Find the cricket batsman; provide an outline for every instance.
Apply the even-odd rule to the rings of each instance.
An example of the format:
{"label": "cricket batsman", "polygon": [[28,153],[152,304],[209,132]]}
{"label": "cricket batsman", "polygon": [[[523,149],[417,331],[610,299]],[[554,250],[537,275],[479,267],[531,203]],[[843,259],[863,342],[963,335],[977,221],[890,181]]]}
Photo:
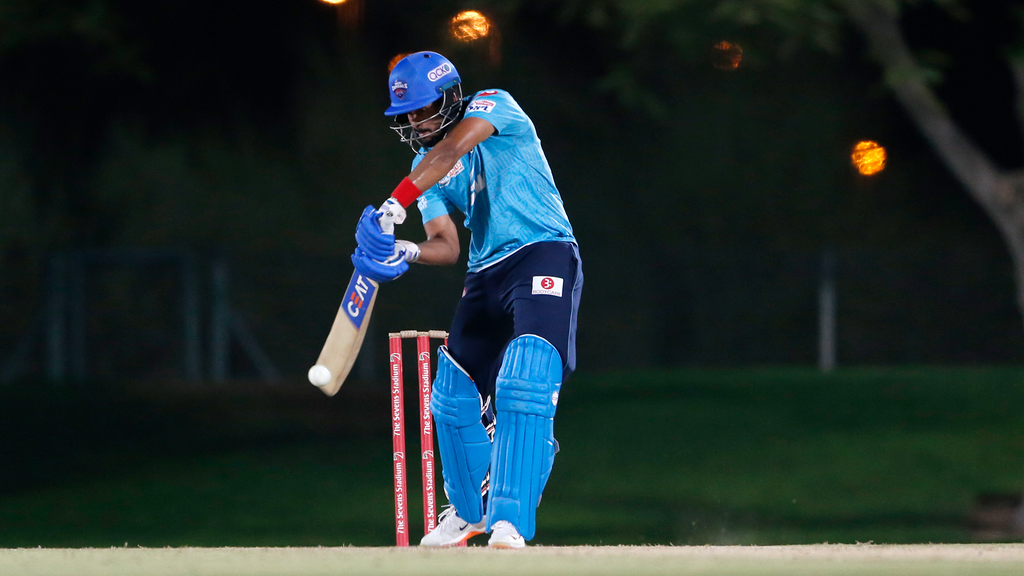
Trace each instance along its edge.
{"label": "cricket batsman", "polygon": [[[406,56],[393,68],[388,81],[391,105],[384,114],[394,118],[393,130],[416,152],[410,171],[379,210],[367,206],[358,222],[353,263],[360,273],[378,282],[392,281],[407,271],[410,264],[455,265],[461,250],[453,215],[460,211],[471,234],[465,289],[449,331],[448,347],[440,347],[430,409],[435,419],[445,490],[451,506],[442,513],[437,528],[422,538],[422,546],[447,547],[479,534],[490,533],[489,547],[521,548],[535,536],[535,513],[558,450],[552,427],[562,383],[575,370],[575,333],[583,276],[577,243],[532,121],[508,92],[491,88],[464,98],[459,73],[450,61],[436,52],[419,52]],[[389,211],[400,224],[413,201],[421,213],[427,239],[419,244],[399,239],[381,229],[379,217]]]}

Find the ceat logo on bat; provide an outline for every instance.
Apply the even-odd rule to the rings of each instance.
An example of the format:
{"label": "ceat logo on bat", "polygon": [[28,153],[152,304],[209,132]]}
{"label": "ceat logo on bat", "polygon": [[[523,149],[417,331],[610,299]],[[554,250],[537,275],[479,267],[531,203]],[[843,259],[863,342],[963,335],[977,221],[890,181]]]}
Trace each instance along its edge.
{"label": "ceat logo on bat", "polygon": [[357,273],[352,276],[343,301],[343,305],[347,315],[354,326],[359,329],[365,317],[365,313],[372,298],[375,291],[373,284],[365,277]]}
{"label": "ceat logo on bat", "polygon": [[406,93],[408,87],[407,83],[400,80],[396,80],[392,85],[391,89],[399,99],[403,99]]}
{"label": "ceat logo on bat", "polygon": [[560,297],[563,295],[563,286],[564,282],[562,278],[547,276],[534,276],[532,284],[532,294],[549,295]]}

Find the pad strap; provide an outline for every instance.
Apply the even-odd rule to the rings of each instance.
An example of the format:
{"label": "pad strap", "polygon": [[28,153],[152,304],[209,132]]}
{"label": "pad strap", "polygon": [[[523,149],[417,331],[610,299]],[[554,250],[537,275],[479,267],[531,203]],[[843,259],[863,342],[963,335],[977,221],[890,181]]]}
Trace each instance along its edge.
{"label": "pad strap", "polygon": [[496,414],[495,442],[491,460],[492,481],[487,513],[488,531],[499,519],[511,522],[528,541],[535,535],[535,513],[552,467],[557,447],[553,433],[553,420],[557,405],[563,367],[560,354],[547,340],[535,335],[523,335],[513,340],[507,347],[496,382]]}
{"label": "pad strap", "polygon": [[450,502],[462,519],[471,523],[479,523],[483,517],[483,505],[481,493],[481,485],[487,473],[491,454],[491,441],[481,420],[481,399],[475,384],[462,367],[452,358],[446,346],[438,348],[438,365],[432,393],[430,408],[434,417],[441,459],[445,491]]}

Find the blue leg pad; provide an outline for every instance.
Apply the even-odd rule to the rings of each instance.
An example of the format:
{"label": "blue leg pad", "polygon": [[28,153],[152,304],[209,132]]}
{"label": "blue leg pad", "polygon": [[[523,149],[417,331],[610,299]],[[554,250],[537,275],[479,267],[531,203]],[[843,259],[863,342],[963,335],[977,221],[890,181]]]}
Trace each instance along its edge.
{"label": "blue leg pad", "polygon": [[495,443],[491,458],[492,480],[488,502],[487,531],[496,521],[505,520],[511,522],[525,539],[531,540],[535,533],[535,512],[552,467],[557,446],[553,433],[553,423],[561,382],[563,366],[559,353],[547,340],[535,335],[523,335],[513,340],[506,350],[496,383],[496,409]]}
{"label": "blue leg pad", "polygon": [[434,418],[440,452],[445,491],[451,504],[463,520],[472,523],[479,523],[483,516],[481,486],[489,468],[491,451],[491,441],[481,420],[481,399],[475,384],[462,367],[452,359],[446,347],[442,345],[438,350],[438,367],[433,387],[430,408]]}

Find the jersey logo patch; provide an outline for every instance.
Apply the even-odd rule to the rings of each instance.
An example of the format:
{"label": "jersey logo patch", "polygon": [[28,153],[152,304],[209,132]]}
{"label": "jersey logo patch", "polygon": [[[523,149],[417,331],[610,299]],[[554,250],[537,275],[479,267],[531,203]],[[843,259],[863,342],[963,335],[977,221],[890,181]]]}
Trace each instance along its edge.
{"label": "jersey logo patch", "polygon": [[487,100],[473,100],[466,109],[467,113],[474,112],[481,112],[490,113],[496,105],[495,101]]}
{"label": "jersey logo patch", "polygon": [[490,96],[498,94],[498,90],[485,90],[487,91],[482,91],[475,95],[478,97],[486,96]]}
{"label": "jersey logo patch", "polygon": [[428,202],[426,195],[421,195],[417,200],[417,207],[422,213],[427,207]]}
{"label": "jersey logo patch", "polygon": [[459,175],[464,170],[464,166],[460,159],[453,167],[438,183],[439,186],[445,186],[449,183],[451,179]]}
{"label": "jersey logo patch", "polygon": [[563,293],[563,279],[558,277],[544,276],[534,276],[532,283],[532,294],[549,295],[561,297]]}

